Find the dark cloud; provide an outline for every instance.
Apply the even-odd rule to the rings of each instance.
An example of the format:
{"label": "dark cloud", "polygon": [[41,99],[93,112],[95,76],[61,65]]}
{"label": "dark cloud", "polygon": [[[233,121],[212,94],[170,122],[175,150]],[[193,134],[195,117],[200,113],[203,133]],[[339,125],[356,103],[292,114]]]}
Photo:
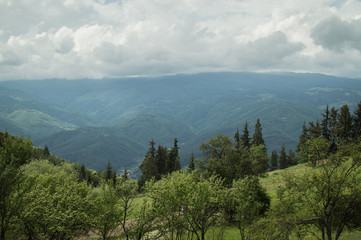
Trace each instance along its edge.
{"label": "dark cloud", "polygon": [[339,52],[350,49],[355,49],[361,52],[361,20],[344,21],[338,17],[334,16],[333,17],[327,18],[323,20],[314,27],[311,32],[311,36],[316,44],[321,46],[327,49]]}

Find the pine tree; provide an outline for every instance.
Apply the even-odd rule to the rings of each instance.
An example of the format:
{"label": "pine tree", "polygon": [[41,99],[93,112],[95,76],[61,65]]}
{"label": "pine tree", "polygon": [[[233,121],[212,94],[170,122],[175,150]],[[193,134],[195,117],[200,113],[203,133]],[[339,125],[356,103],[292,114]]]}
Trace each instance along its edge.
{"label": "pine tree", "polygon": [[313,121],[309,122],[309,126],[308,130],[310,134],[311,137],[313,138],[317,138],[321,136],[322,132],[322,128],[318,120],[317,120],[315,124]]}
{"label": "pine tree", "polygon": [[138,181],[138,186],[140,190],[143,186],[144,186],[145,182],[149,180],[158,175],[158,167],[156,163],[156,154],[155,143],[153,139],[150,142],[150,146],[145,156],[143,161],[139,167],[142,173]]}
{"label": "pine tree", "polygon": [[331,140],[332,140],[334,144],[336,144],[337,138],[337,125],[338,109],[337,109],[334,107],[332,107],[330,113],[330,120],[329,127],[330,125]]}
{"label": "pine tree", "polygon": [[237,128],[236,132],[234,136],[235,143],[235,147],[236,151],[240,151],[241,147],[241,141],[238,128]]}
{"label": "pine tree", "polygon": [[250,142],[249,132],[248,129],[248,124],[246,120],[245,125],[243,131],[243,133],[240,139],[240,143],[241,149],[249,149],[251,145]]}
{"label": "pine tree", "polygon": [[128,173],[127,169],[125,169],[122,176],[121,177],[122,182],[127,181],[129,179],[128,174]]}
{"label": "pine tree", "polygon": [[330,113],[328,105],[327,105],[324,113],[322,114],[323,118],[321,124],[322,131],[321,133],[324,138],[329,141],[331,140],[330,123]]}
{"label": "pine tree", "polygon": [[166,168],[166,166],[168,159],[168,150],[167,148],[160,145],[159,145],[157,149],[155,161],[156,162],[157,170],[158,170],[156,174],[155,175],[155,179],[157,180],[161,179],[162,175],[169,173],[169,169]]}
{"label": "pine tree", "polygon": [[340,112],[337,118],[337,135],[340,141],[341,140],[349,140],[352,136],[352,117],[350,113],[348,105],[345,105],[341,107]]}
{"label": "pine tree", "polygon": [[289,166],[287,156],[286,154],[284,142],[283,141],[282,145],[279,158],[279,163],[280,169],[284,169],[288,167]]}
{"label": "pine tree", "polygon": [[353,119],[353,131],[352,136],[354,140],[355,141],[359,140],[361,136],[361,100],[356,107],[354,112]]}
{"label": "pine tree", "polygon": [[271,155],[270,162],[270,171],[274,171],[274,170],[278,169],[278,156],[277,151],[273,150]]}
{"label": "pine tree", "polygon": [[306,126],[306,124],[304,121],[302,128],[302,133],[299,137],[299,143],[298,143],[296,151],[299,152],[301,151],[301,148],[306,142],[309,138],[309,134],[308,130]]}
{"label": "pine tree", "polygon": [[195,163],[194,154],[193,150],[192,150],[189,163],[188,166],[188,172],[191,172],[195,170]]}
{"label": "pine tree", "polygon": [[169,153],[168,160],[166,165],[166,169],[167,173],[170,173],[174,171],[179,171],[181,168],[180,163],[179,152],[178,141],[176,137],[174,140],[174,144]]}
{"label": "pine tree", "polygon": [[288,161],[288,166],[292,166],[297,165],[297,159],[295,154],[293,150],[291,149],[289,149],[289,153],[287,157],[288,158],[287,163]]}
{"label": "pine tree", "polygon": [[44,157],[49,157],[50,153],[49,149],[47,145],[46,144],[43,150],[43,153]]}
{"label": "pine tree", "polygon": [[264,145],[265,145],[265,144],[262,134],[262,129],[260,121],[260,119],[257,119],[257,121],[255,125],[255,129],[254,133],[252,137],[252,141],[251,144],[255,146]]}

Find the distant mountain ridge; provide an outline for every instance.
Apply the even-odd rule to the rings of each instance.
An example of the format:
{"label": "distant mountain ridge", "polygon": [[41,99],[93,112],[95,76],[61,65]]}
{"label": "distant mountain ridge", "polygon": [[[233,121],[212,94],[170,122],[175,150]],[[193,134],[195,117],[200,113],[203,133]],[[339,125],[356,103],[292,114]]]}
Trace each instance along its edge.
{"label": "distant mountain ridge", "polygon": [[199,144],[218,133],[229,134],[232,138],[237,128],[241,130],[247,120],[251,134],[256,120],[260,118],[266,143],[269,150],[279,149],[283,140],[288,148],[294,148],[297,143],[303,122],[318,119],[326,104],[338,107],[348,103],[351,110],[361,99],[361,80],[342,78],[318,74],[278,73],[250,73],[224,72],[222,73],[208,73],[154,77],[90,80],[58,80],[16,81],[0,82],[0,130],[17,133],[21,132],[32,137],[35,143],[41,146],[47,144],[52,152],[59,156],[74,161],[84,163],[89,167],[97,169],[104,168],[109,159],[117,169],[134,167],[141,161],[152,137],[158,144],[170,146],[175,136],[179,139],[182,164],[187,164],[191,150],[197,151]]}

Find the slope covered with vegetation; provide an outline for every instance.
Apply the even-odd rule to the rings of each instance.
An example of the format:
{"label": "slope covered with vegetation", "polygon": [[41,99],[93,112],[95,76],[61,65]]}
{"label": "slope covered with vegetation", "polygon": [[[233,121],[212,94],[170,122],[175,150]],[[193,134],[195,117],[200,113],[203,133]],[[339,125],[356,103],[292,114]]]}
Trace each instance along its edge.
{"label": "slope covered with vegetation", "polygon": [[[337,108],[348,103],[351,109],[357,104],[361,91],[360,80],[341,78],[316,74],[276,73],[272,74],[240,73],[225,72],[155,77],[91,80],[87,79],[70,81],[66,80],[18,81],[1,82],[0,118],[5,122],[0,126],[3,131],[7,130],[11,133],[23,133],[30,136],[38,146],[48,145],[51,151],[72,161],[86,164],[86,166],[101,169],[109,159],[117,170],[137,166],[143,153],[147,150],[147,144],[153,138],[158,144],[167,145],[175,137],[179,139],[181,163],[185,166],[193,149],[195,156],[200,156],[197,146],[211,137],[221,133],[232,137],[237,128],[242,129],[246,121],[250,124],[251,134],[256,120],[260,118],[264,130],[263,132],[269,153],[274,149],[279,151],[284,141],[286,149],[296,148],[302,124],[320,117],[320,113],[327,104]],[[88,130],[95,127],[92,131],[100,133],[92,136],[82,134],[84,126]],[[110,132],[119,146],[109,145],[107,132]],[[104,151],[93,151],[91,146],[97,146]],[[139,151],[127,151],[122,145]]]}

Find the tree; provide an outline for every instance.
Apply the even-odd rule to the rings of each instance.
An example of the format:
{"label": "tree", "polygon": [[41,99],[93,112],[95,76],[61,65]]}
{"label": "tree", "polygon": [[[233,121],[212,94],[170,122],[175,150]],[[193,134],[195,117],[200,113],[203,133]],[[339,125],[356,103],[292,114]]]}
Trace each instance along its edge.
{"label": "tree", "polygon": [[278,169],[278,156],[277,151],[273,150],[271,155],[270,162],[270,171],[274,171],[274,170]]}
{"label": "tree", "polygon": [[301,238],[305,238],[305,235],[310,233],[318,239],[322,239],[335,240],[339,239],[345,229],[352,230],[361,228],[361,197],[361,182],[358,180],[361,173],[361,164],[360,143],[351,143],[342,146],[336,154],[331,155],[326,161],[321,161],[324,159],[316,159],[320,164],[306,172],[302,177],[288,176],[285,177],[285,185],[280,188],[278,194],[279,201],[274,205],[269,213],[268,222],[262,228],[269,239],[285,239],[292,233],[296,234]]}
{"label": "tree", "polygon": [[252,164],[252,174],[257,175],[261,175],[263,174],[267,171],[268,167],[268,162],[269,158],[268,156],[264,145],[253,145],[255,146],[251,146],[250,151],[248,157]]}
{"label": "tree", "polygon": [[252,224],[266,212],[270,205],[270,198],[267,194],[265,189],[262,188],[257,177],[246,177],[246,178],[235,181],[232,186],[229,190],[229,196],[234,204],[235,219],[240,232],[241,238],[243,240],[247,239],[247,228]]}
{"label": "tree", "polygon": [[193,150],[192,150],[189,163],[188,166],[188,172],[191,172],[195,170],[195,161],[194,154]]}
{"label": "tree", "polygon": [[107,182],[103,182],[100,187],[93,190],[93,194],[95,195],[95,206],[93,215],[94,217],[94,228],[99,231],[101,235],[103,240],[106,240],[109,234],[120,224],[122,216],[122,212],[118,204],[118,195],[116,189]]}
{"label": "tree", "polygon": [[18,192],[21,188],[21,182],[25,179],[20,169],[21,166],[29,162],[32,155],[32,143],[28,138],[27,140],[21,137],[14,137],[6,133],[0,135],[0,240],[4,240],[10,224],[17,213],[20,207],[22,195]]}
{"label": "tree", "polygon": [[[160,145],[158,145],[155,161],[157,168],[156,167],[157,171],[155,175],[154,175],[156,180],[158,180],[164,175],[168,173],[169,169],[166,168],[169,157],[168,156],[168,150],[167,148]],[[170,167],[172,166],[167,166]]]}
{"label": "tree", "polygon": [[279,159],[279,161],[280,169],[284,169],[288,167],[289,165],[286,153],[285,148],[284,142],[283,141],[281,148]]}
{"label": "tree", "polygon": [[235,149],[238,151],[240,151],[241,147],[241,143],[240,136],[238,128],[237,128],[236,132],[234,136],[235,144]]}
{"label": "tree", "polygon": [[352,117],[349,110],[348,105],[343,105],[340,110],[340,112],[337,118],[337,136],[339,140],[339,141],[350,140],[350,139],[352,136]]}
{"label": "tree", "polygon": [[244,128],[242,132],[243,132],[241,136],[240,141],[241,149],[249,149],[251,145],[250,140],[248,128],[248,124],[246,120]]}
{"label": "tree", "polygon": [[361,101],[360,101],[355,109],[353,117],[353,134],[352,134],[354,141],[356,141],[360,140],[361,134]]}
{"label": "tree", "polygon": [[158,172],[158,168],[156,160],[156,152],[154,139],[150,141],[150,146],[145,156],[143,161],[139,167],[142,173],[138,181],[138,186],[140,190],[145,184],[145,182],[151,179],[157,175],[159,171]]}
{"label": "tree", "polygon": [[257,146],[261,145],[265,145],[265,144],[262,134],[262,129],[260,121],[260,119],[257,119],[257,121],[255,125],[255,129],[254,133],[252,137],[252,141],[251,144]]}
{"label": "tree", "polygon": [[117,195],[119,199],[118,203],[120,208],[120,216],[117,216],[121,219],[120,223],[127,240],[129,240],[130,239],[131,231],[129,224],[127,224],[127,219],[129,215],[133,213],[134,209],[133,201],[136,196],[136,182],[131,180],[125,179],[127,180],[122,181],[117,185],[116,189]]}
{"label": "tree", "polygon": [[308,128],[307,130],[306,124],[304,121],[302,128],[302,133],[299,137],[299,142],[296,149],[297,152],[301,151],[301,146],[310,138]]}
{"label": "tree", "polygon": [[233,149],[232,142],[230,138],[227,136],[220,134],[218,134],[216,138],[211,137],[208,141],[201,143],[199,147],[205,157],[208,157],[220,160],[224,159],[228,153],[229,154]]}
{"label": "tree", "polygon": [[329,105],[327,105],[324,113],[322,114],[323,118],[321,124],[321,129],[322,127],[321,133],[324,138],[329,141],[331,140],[330,122],[330,112],[328,106]]}
{"label": "tree", "polygon": [[293,166],[297,164],[297,158],[293,150],[291,149],[289,149],[289,153],[287,157],[287,161],[289,165],[289,166]]}
{"label": "tree", "polygon": [[307,163],[312,166],[316,166],[319,162],[319,161],[324,159],[329,155],[329,151],[331,143],[322,137],[317,137],[319,138],[312,138],[310,139],[302,146],[300,154],[300,158],[301,162]]}
{"label": "tree", "polygon": [[166,165],[167,173],[170,173],[174,171],[179,171],[181,168],[180,163],[179,152],[178,141],[176,137],[174,140],[174,144],[172,148],[170,149],[167,163]]}

